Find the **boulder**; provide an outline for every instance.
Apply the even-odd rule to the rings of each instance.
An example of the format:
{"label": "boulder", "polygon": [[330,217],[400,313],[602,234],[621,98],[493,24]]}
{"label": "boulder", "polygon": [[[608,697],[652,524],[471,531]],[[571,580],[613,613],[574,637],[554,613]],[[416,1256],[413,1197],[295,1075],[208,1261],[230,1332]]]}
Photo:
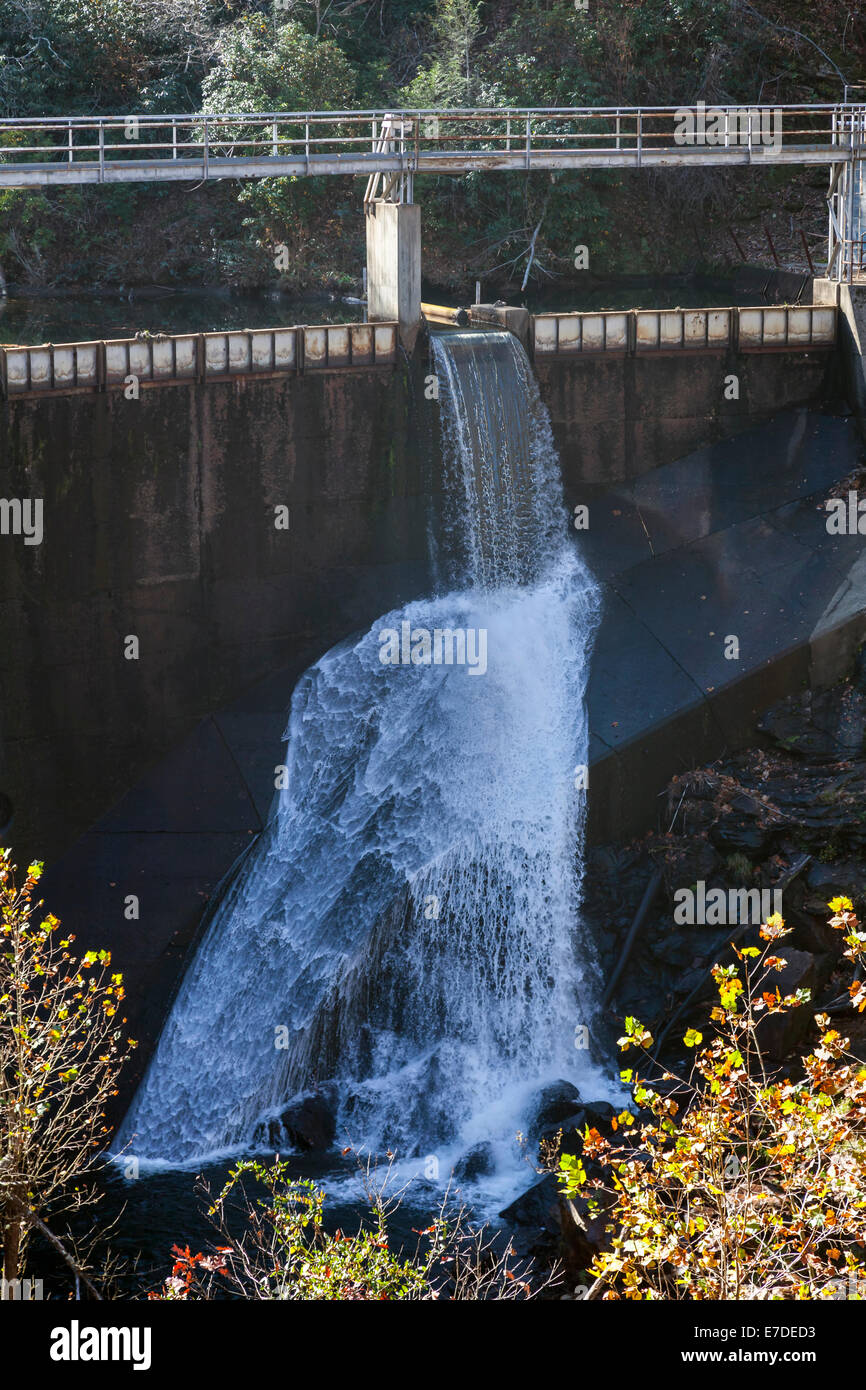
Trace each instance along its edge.
{"label": "boulder", "polygon": [[589,1126],[598,1130],[602,1133],[606,1131],[611,1132],[611,1120],[619,1113],[614,1105],[604,1101],[591,1101],[581,1103],[586,1116],[586,1121]]}
{"label": "boulder", "polygon": [[756,1030],[756,1039],[763,1055],[781,1062],[798,1044],[811,1025],[814,1014],[814,993],[816,982],[816,959],[811,953],[795,949],[782,940],[775,944],[775,953],[787,963],[781,971],[767,969],[756,987],[760,991],[775,992],[776,988],[783,997],[801,988],[810,989],[813,995],[812,1003],[789,1008],[778,1014],[761,1014]]}
{"label": "boulder", "polygon": [[559,1080],[543,1088],[536,1097],[532,1109],[534,1116],[530,1131],[535,1134],[547,1128],[558,1125],[564,1120],[568,1119],[581,1105],[581,1098],[577,1087],[564,1080]]}
{"label": "boulder", "polygon": [[495,1169],[492,1147],[488,1142],[482,1142],[473,1146],[462,1155],[455,1165],[453,1170],[455,1179],[459,1181],[472,1181],[480,1177],[491,1174]]}
{"label": "boulder", "polygon": [[567,1271],[573,1275],[577,1275],[588,1268],[595,1256],[603,1249],[609,1249],[610,1236],[606,1231],[609,1210],[614,1200],[613,1194],[602,1192],[593,1192],[596,1211],[591,1211],[589,1198],[578,1196],[571,1198],[560,1197],[561,1256]]}
{"label": "boulder", "polygon": [[278,1118],[283,1132],[290,1143],[299,1150],[306,1152],[327,1150],[333,1146],[336,1134],[336,1123],[331,1101],[320,1092],[306,1096],[290,1105]]}
{"label": "boulder", "polygon": [[[754,803],[756,809],[735,808],[720,817],[710,829],[710,839],[724,855],[743,854],[754,863],[766,858],[771,854],[783,827],[763,825],[758,818],[758,803]],[[737,801],[747,802],[752,798],[738,797]]]}
{"label": "boulder", "polygon": [[522,1194],[506,1208],[500,1212],[501,1218],[514,1226],[541,1229],[558,1236],[560,1232],[560,1202],[559,1187],[555,1174],[549,1173]]}
{"label": "boulder", "polygon": [[555,1145],[555,1155],[569,1154],[578,1156],[582,1153],[584,1130],[588,1122],[586,1111],[582,1109],[564,1119],[560,1124],[548,1126],[539,1134],[539,1147],[543,1144],[548,1149]]}

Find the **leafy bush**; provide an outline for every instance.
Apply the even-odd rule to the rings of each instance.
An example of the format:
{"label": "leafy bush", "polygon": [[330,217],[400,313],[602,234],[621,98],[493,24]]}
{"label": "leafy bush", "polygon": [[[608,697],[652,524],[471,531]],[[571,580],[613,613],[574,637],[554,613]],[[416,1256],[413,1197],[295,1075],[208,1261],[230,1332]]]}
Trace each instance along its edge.
{"label": "leafy bush", "polygon": [[[637,1079],[631,1070],[621,1073],[645,1119],[624,1110],[611,1141],[587,1129],[582,1157],[562,1156],[560,1172],[564,1194],[608,1215],[606,1246],[592,1262],[593,1296],[608,1299],[806,1299],[845,1296],[848,1289],[866,1289],[866,1098],[866,1067],[846,1050],[850,1047],[825,1014],[815,1015],[820,1037],[798,1080],[769,1076],[760,1049],[762,1019],[806,1004],[807,990],[783,997],[766,979],[785,965],[776,944],[789,933],[777,914],[760,929],[767,946],[738,949],[738,965],[713,968],[720,1000],[711,1013],[718,1032],[705,1046],[701,1033],[691,1028],[683,1041],[697,1050],[692,1076],[686,1081],[665,1072],[664,1085],[677,1084],[673,1094]],[[845,957],[861,965],[866,939],[847,897],[832,900],[831,926],[845,934]],[[628,1018],[621,1048],[648,1051],[654,1040],[637,1020]],[[866,987],[858,977],[850,987],[851,1006],[866,1010]]]}
{"label": "leafy bush", "polygon": [[31,864],[21,887],[17,887],[8,849],[0,854],[0,1182],[0,1226],[4,1255],[3,1277],[8,1281],[21,1277],[29,1234],[37,1228],[70,1266],[91,1287],[81,1255],[73,1255],[48,1223],[92,1199],[80,1180],[95,1167],[107,1135],[104,1107],[109,1097],[115,1095],[117,1074],[134,1042],[122,1039],[118,1010],[125,995],[121,975],[110,971],[110,953],[90,950],[78,959],[69,950],[74,938],[59,939],[59,918],[41,913],[42,903],[33,899],[43,865]]}
{"label": "leafy bush", "polygon": [[[189,1247],[174,1246],[175,1264],[161,1291],[148,1297],[170,1301],[230,1296],[256,1300],[324,1300],[328,1301],[521,1299],[533,1296],[533,1288],[509,1267],[509,1252],[496,1253],[481,1232],[466,1229],[462,1210],[446,1214],[445,1207],[426,1229],[418,1232],[418,1247],[411,1258],[392,1252],[387,1222],[401,1201],[399,1195],[386,1200],[383,1186],[374,1189],[368,1170],[366,1182],[372,1220],[354,1235],[326,1232],[324,1225],[324,1192],[311,1181],[292,1178],[288,1163],[276,1159],[270,1166],[254,1160],[240,1161],[208,1211],[219,1238],[211,1253],[192,1253]],[[252,1179],[266,1195],[252,1198],[244,1188],[244,1178]],[[244,1221],[243,1234],[237,1236],[237,1196]]]}

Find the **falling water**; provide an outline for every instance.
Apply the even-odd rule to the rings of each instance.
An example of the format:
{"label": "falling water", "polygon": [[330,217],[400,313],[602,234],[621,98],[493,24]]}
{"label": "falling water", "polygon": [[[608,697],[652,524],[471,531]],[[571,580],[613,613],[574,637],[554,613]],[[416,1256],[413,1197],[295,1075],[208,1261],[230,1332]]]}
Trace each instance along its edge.
{"label": "falling water", "polygon": [[[443,421],[446,485],[435,555],[440,594],[380,617],[369,631],[330,650],[298,681],[285,734],[288,778],[269,823],[213,917],[184,980],[119,1140],[142,1158],[184,1162],[252,1143],[292,1096],[329,1080],[339,1101],[338,1137],[409,1158],[434,1151],[453,1154],[484,1138],[503,1154],[523,1121],[531,1092],[562,1075],[581,1082],[590,1063],[574,1047],[575,1027],[591,1017],[596,979],[591,949],[580,928],[584,794],[575,788],[575,768],[587,762],[585,695],[597,592],[570,539],[550,426],[525,353],[510,333],[457,333],[433,339]],[[424,659],[424,631],[475,633],[475,667]],[[381,660],[391,640],[398,641],[398,665]],[[481,630],[486,631],[486,670],[478,657]]]}

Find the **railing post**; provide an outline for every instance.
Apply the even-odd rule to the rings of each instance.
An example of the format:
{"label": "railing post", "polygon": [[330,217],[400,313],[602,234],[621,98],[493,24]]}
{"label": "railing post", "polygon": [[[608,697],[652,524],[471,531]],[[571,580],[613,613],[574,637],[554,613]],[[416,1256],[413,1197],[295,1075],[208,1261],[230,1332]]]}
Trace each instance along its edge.
{"label": "railing post", "polygon": [[209,163],[209,139],[208,118],[205,116],[203,124],[203,176],[206,181],[208,179]]}
{"label": "railing post", "polygon": [[642,109],[638,108],[636,114],[637,153],[637,166],[641,168],[642,160]]}
{"label": "railing post", "polygon": [[846,280],[850,285],[853,281],[854,243],[854,195],[855,179],[858,173],[856,155],[855,132],[855,118],[853,108],[850,119],[850,158],[847,170],[848,181],[845,238],[843,246],[843,255],[847,269]]}
{"label": "railing post", "polygon": [[176,160],[178,156],[177,151],[177,123],[175,117],[172,120],[172,159]]}
{"label": "railing post", "polygon": [[68,161],[71,165],[74,161],[73,148],[73,128],[71,119],[68,123]]}
{"label": "railing post", "polygon": [[531,157],[531,116],[527,113],[526,120],[525,145],[525,165],[526,169],[530,169]]}
{"label": "railing post", "polygon": [[305,172],[309,175],[310,147],[310,124],[308,116],[305,122]]}
{"label": "railing post", "polygon": [[104,123],[100,118],[99,127],[99,182],[103,184],[105,176],[105,156]]}
{"label": "railing post", "polygon": [[275,119],[272,124],[272,157],[278,157],[278,127],[277,122]]}

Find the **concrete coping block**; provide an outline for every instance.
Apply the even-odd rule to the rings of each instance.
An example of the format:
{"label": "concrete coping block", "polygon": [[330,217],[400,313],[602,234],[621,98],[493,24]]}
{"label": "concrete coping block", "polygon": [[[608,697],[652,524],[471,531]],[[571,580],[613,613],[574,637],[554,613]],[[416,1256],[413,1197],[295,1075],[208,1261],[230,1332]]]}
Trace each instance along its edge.
{"label": "concrete coping block", "polygon": [[45,348],[38,348],[30,352],[29,362],[30,390],[50,389],[52,382],[52,376],[53,354],[51,349]]}
{"label": "concrete coping block", "polygon": [[833,343],[836,339],[838,318],[836,306],[819,307],[815,306],[811,308],[812,324],[812,342]]}
{"label": "concrete coping block", "polygon": [[763,308],[740,308],[739,313],[739,341],[741,346],[760,346],[763,341]]}
{"label": "concrete coping block", "polygon": [[245,373],[251,370],[252,362],[252,350],[249,335],[245,332],[232,332],[227,335],[229,370],[233,373]]}
{"label": "concrete coping block", "polygon": [[102,383],[100,365],[104,357],[104,385],[110,387],[122,386],[129,375],[158,384],[197,379],[201,369],[205,379],[237,375],[293,373],[303,366],[311,368],[394,365],[397,359],[398,324],[389,321],[380,323],[359,323],[220,331],[53,345],[0,345],[0,362],[5,363],[5,388],[8,395],[89,387],[97,391]]}
{"label": "concrete coping block", "polygon": [[397,338],[398,326],[395,322],[376,324],[374,332],[374,347],[376,364],[395,363],[397,358]]}

